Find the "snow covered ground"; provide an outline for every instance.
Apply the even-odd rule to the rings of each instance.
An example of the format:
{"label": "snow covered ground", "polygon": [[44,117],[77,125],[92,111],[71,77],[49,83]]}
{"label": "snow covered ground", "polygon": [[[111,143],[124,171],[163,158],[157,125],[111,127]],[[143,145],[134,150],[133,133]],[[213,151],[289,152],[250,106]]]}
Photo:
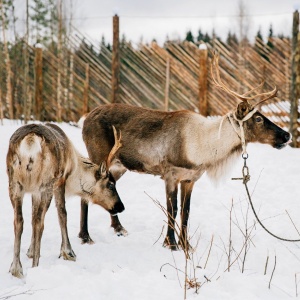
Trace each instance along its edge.
{"label": "snow covered ground", "polygon": [[[95,205],[90,207],[89,230],[95,245],[81,245],[78,235],[79,230],[80,198],[72,198],[67,200],[69,238],[78,259],[75,263],[58,258],[61,240],[55,205],[53,200],[46,217],[44,234],[42,240],[40,265],[36,268],[31,268],[31,260],[27,258],[26,253],[30,243],[31,231],[31,203],[29,195],[25,197],[23,206],[24,220],[24,229],[21,248],[21,260],[25,275],[23,280],[12,277],[8,271],[13,257],[13,211],[9,198],[5,161],[9,138],[21,124],[5,120],[4,126],[0,126],[0,182],[1,205],[0,214],[0,300],[15,294],[14,299],[114,299],[136,299],[158,299],[171,300],[183,299],[184,271],[185,262],[183,251],[172,252],[162,247],[166,229],[164,213],[151,201],[151,197],[165,205],[164,182],[158,177],[127,172],[116,185],[126,209],[120,216],[120,220],[129,233],[127,237],[117,237],[110,227],[110,219],[108,213]],[[268,234],[257,223],[253,229],[254,217],[250,209],[247,215],[248,206],[243,185],[238,181],[231,181],[231,176],[240,177],[243,162],[241,158],[223,182],[216,187],[204,176],[196,183],[192,197],[189,233],[192,237],[191,244],[197,246],[192,258],[188,263],[188,274],[191,280],[196,277],[201,286],[196,295],[195,289],[188,289],[187,299],[283,299],[296,297],[296,293],[300,293],[300,243],[290,243],[277,240]],[[282,237],[295,239],[300,238],[287,213],[300,231],[300,149],[286,148],[280,151],[264,145],[250,145],[248,149],[251,180],[249,184],[255,205],[260,217],[269,229]],[[66,124],[60,124],[81,153],[86,154],[80,129]],[[242,274],[245,221],[251,232],[251,239]],[[231,215],[232,265],[229,272],[224,272],[228,266],[228,250],[230,234],[230,212],[233,201],[233,206]],[[212,236],[214,237],[210,253],[208,256]],[[270,287],[268,288],[273,269],[274,273]]]}

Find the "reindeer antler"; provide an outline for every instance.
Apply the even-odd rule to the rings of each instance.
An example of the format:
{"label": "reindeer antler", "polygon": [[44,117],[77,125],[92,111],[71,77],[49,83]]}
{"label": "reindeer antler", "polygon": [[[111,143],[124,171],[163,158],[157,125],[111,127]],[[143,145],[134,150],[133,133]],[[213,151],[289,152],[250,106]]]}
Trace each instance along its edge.
{"label": "reindeer antler", "polygon": [[263,79],[262,82],[256,87],[248,91],[241,96],[246,96],[246,95],[250,94],[256,90],[261,89],[265,82]]}
{"label": "reindeer antler", "polygon": [[106,161],[107,168],[108,170],[110,166],[113,158],[118,149],[122,146],[121,141],[121,132],[120,130],[120,135],[118,139],[118,137],[116,128],[113,126],[112,126],[114,134],[115,143],[113,147],[110,152]]}
{"label": "reindeer antler", "polygon": [[[265,97],[257,103],[254,105],[256,106],[261,103],[267,100],[276,96],[277,92],[277,88],[275,85],[275,87],[272,91],[263,93],[257,94],[253,96],[245,96],[247,95],[262,87],[264,83],[264,81],[261,82],[258,86],[243,94],[239,94],[233,91],[226,86],[222,81],[220,77],[219,66],[219,55],[213,52],[213,56],[211,66],[211,73],[212,79],[215,85],[224,91],[233,96],[245,102],[247,102],[254,99],[258,97]],[[214,75],[213,67],[215,67],[215,71],[216,77]]]}

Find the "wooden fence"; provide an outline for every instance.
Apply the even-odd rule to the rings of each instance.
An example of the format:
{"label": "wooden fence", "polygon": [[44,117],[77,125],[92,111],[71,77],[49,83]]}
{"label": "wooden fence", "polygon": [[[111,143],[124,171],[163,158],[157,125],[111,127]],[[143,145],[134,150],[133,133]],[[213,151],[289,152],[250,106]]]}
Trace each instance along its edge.
{"label": "wooden fence", "polygon": [[[262,91],[269,91],[276,85],[279,91],[276,99],[272,100],[272,104],[266,105],[262,108],[266,115],[273,117],[275,122],[289,129],[289,105],[291,97],[291,43],[290,39],[272,38],[269,42],[273,47],[268,47],[258,39],[254,45],[244,44],[242,51],[239,44],[227,45],[216,39],[205,45],[209,51],[203,56],[203,50],[199,49],[199,45],[189,42],[168,42],[162,47],[155,43],[134,46],[130,43],[120,43],[120,72],[119,101],[124,103],[158,109],[166,109],[170,110],[185,109],[196,111],[212,116],[225,114],[236,105],[236,99],[216,87],[212,82],[209,69],[212,51],[220,52],[220,73],[223,80],[232,90],[242,93],[260,84],[261,80],[265,81]],[[29,85],[28,92],[24,94],[25,75],[15,67],[12,60],[13,104],[15,118],[20,118],[24,113],[24,103],[32,103],[26,107],[33,119],[60,121],[77,121],[82,114],[101,104],[110,103],[112,99],[112,51],[104,45],[94,45],[74,28],[73,34],[65,40],[59,56],[55,45],[46,49],[34,48],[22,42],[22,48],[26,48],[29,59]],[[5,117],[9,117],[9,112],[3,101],[7,91],[5,82],[6,74],[4,70],[0,80],[2,95],[1,101]]]}

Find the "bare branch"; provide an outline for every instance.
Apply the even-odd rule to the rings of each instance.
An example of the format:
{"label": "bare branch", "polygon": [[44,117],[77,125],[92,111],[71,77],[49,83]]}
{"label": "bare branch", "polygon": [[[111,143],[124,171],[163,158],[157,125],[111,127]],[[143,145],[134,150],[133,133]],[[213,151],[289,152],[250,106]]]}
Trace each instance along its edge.
{"label": "bare branch", "polygon": [[271,282],[275,271],[276,265],[276,254],[275,257],[275,261],[273,270],[271,276],[269,283],[269,290],[270,288]]}

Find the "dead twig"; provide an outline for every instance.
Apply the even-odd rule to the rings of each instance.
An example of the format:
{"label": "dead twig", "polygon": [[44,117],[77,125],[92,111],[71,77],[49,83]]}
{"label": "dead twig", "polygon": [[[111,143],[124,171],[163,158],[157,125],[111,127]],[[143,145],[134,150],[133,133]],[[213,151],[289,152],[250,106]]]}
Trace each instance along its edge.
{"label": "dead twig", "polygon": [[12,298],[17,296],[24,295],[32,295],[36,292],[38,291],[42,291],[42,289],[40,290],[27,290],[23,292],[13,294],[5,295],[12,292],[16,290],[16,289],[13,290],[7,293],[0,295],[0,300],[4,300]]}
{"label": "dead twig", "polygon": [[206,267],[208,262],[208,258],[209,259],[212,247],[214,238],[214,235],[212,235],[211,242],[210,241],[210,246],[208,254],[204,267],[205,270]]}
{"label": "dead twig", "polygon": [[275,257],[275,261],[273,270],[271,276],[269,283],[269,290],[270,288],[272,279],[275,271],[276,265],[276,254]]}
{"label": "dead twig", "polygon": [[300,237],[300,233],[292,219],[289,214],[287,210],[285,210],[288,216],[294,227],[299,235]]}
{"label": "dead twig", "polygon": [[153,246],[158,242],[162,235],[164,230],[165,225],[163,225],[162,228],[161,232],[159,236],[155,242],[154,241]]}
{"label": "dead twig", "polygon": [[265,265],[264,275],[266,275],[268,264],[269,259],[269,255],[268,254]]}

